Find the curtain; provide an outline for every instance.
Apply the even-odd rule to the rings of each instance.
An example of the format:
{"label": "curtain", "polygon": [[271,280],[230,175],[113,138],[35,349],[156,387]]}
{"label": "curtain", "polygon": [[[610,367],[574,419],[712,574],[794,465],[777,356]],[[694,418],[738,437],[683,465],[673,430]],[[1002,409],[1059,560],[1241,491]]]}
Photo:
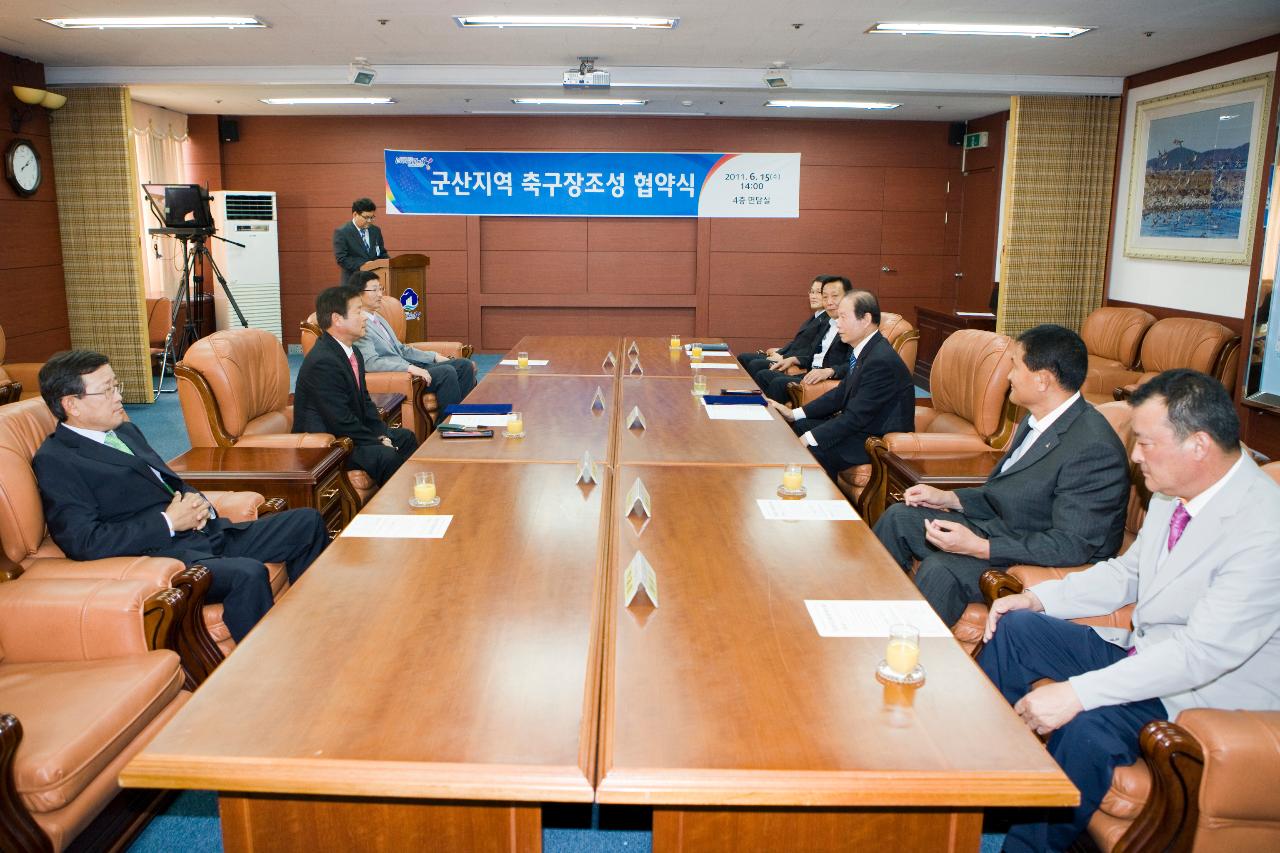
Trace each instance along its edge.
{"label": "curtain", "polygon": [[1009,180],[1004,211],[1004,242],[997,330],[1012,336],[1040,323],[1052,322],[1078,330],[1089,313],[1101,305],[1104,296],[1106,255],[1110,231],[1111,199],[1120,114],[1120,99],[1100,96],[1074,97],[1013,97],[1008,137]]}
{"label": "curtain", "polygon": [[[187,137],[187,116],[133,100],[131,104],[132,115],[131,130],[137,172],[141,183],[187,183],[183,147]],[[140,195],[140,212],[139,229],[146,297],[175,296],[182,271],[182,254],[180,242],[170,237],[147,234],[148,230],[160,225],[151,211],[145,197]]]}

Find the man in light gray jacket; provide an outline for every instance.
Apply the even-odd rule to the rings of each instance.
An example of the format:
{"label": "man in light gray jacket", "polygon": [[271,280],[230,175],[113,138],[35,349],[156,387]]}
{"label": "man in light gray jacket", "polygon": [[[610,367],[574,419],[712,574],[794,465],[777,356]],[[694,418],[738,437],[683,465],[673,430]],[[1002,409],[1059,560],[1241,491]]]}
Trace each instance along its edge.
{"label": "man in light gray jacket", "polygon": [[361,353],[367,370],[373,372],[392,372],[405,371],[423,378],[430,393],[434,393],[440,410],[457,403],[468,395],[476,384],[474,364],[467,358],[448,359],[434,352],[417,349],[399,341],[391,327],[377,310],[384,296],[382,284],[377,273],[373,271],[357,271],[348,280],[348,285],[361,291],[361,306],[366,318],[366,330],[364,336],[356,340],[355,347]]}
{"label": "man in light gray jacket", "polygon": [[[996,601],[991,608],[980,665],[1031,729],[1048,737],[1049,750],[1082,795],[1070,821],[1014,825],[1006,839],[1005,851],[1065,850],[1085,827],[1109,787],[1114,767],[1137,760],[1139,731],[1152,719],[1174,719],[1182,709],[1197,707],[1256,710],[1280,710],[1280,488],[1240,450],[1237,412],[1220,381],[1191,370],[1170,370],[1156,377],[1133,393],[1134,459],[1154,496],[1137,539],[1123,555]],[[1132,632],[1089,628],[1063,620],[1109,613],[1134,602]],[[1053,682],[1031,690],[1031,685],[1046,677]]]}

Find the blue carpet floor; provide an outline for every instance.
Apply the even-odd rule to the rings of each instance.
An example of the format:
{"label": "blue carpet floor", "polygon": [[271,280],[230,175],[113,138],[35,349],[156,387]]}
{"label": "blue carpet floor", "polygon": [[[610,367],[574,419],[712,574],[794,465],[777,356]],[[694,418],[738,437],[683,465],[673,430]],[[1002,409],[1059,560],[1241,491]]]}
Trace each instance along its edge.
{"label": "blue carpet floor", "polygon": [[[548,853],[646,853],[651,849],[651,812],[642,808],[607,808],[579,806],[547,806],[543,814],[543,848]],[[179,795],[164,813],[154,819],[129,848],[129,853],[221,853],[222,847],[216,793],[203,791],[187,791]],[[137,424],[163,459],[172,459],[190,448],[177,393],[162,393],[156,403],[125,406],[130,420]],[[500,361],[501,355],[475,355],[479,379]],[[983,837],[981,853],[998,853],[1004,835],[990,834]],[[296,352],[289,355],[292,388],[303,356]],[[170,376],[165,383],[166,388],[174,388],[174,380]],[[917,389],[917,397],[928,397],[927,392]]]}

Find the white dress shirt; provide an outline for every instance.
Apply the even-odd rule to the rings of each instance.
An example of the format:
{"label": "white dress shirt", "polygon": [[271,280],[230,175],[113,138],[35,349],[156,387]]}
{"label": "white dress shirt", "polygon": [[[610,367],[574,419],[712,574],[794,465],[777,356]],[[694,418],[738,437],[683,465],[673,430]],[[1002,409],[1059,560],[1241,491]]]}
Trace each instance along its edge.
{"label": "white dress shirt", "polygon": [[819,349],[814,355],[811,362],[811,367],[818,367],[822,362],[827,351],[835,340],[837,333],[836,318],[831,318],[829,322],[829,327],[822,341]]}
{"label": "white dress shirt", "polygon": [[1049,413],[1041,420],[1037,420],[1034,416],[1030,416],[1028,420],[1029,429],[1023,440],[1002,466],[999,472],[1003,473],[1015,464],[1034,444],[1037,439],[1069,408],[1080,398],[1081,394],[1077,392]]}

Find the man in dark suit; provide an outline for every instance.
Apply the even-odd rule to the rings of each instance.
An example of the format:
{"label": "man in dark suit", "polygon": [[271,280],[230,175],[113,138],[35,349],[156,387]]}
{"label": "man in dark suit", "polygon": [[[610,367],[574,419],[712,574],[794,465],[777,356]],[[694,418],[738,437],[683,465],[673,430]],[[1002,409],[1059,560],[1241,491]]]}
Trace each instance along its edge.
{"label": "man in dark suit", "polygon": [[759,372],[771,369],[785,358],[802,355],[811,358],[814,345],[813,339],[819,328],[825,329],[827,325],[827,316],[822,305],[822,287],[828,281],[837,278],[832,276],[817,276],[810,285],[808,296],[810,314],[791,341],[781,347],[770,348],[762,352],[741,353],[738,357],[740,363],[754,379]]}
{"label": "man in dark suit", "polygon": [[361,292],[352,287],[329,287],[320,293],[316,302],[317,321],[324,333],[304,360],[296,380],[293,432],[325,432],[351,438],[355,446],[348,466],[365,471],[380,485],[384,484],[417,447],[413,431],[402,428],[389,428],[380,417],[368,394],[363,357],[353,344],[365,334],[366,319],[361,307]]}
{"label": "man in dark suit", "polygon": [[333,247],[335,258],[342,271],[341,281],[345,282],[348,277],[368,261],[388,258],[380,228],[372,224],[376,216],[376,206],[370,198],[360,198],[352,203],[352,220],[335,230],[333,237]]}
{"label": "man in dark suit", "polygon": [[771,399],[770,404],[786,418],[834,481],[843,469],[869,461],[864,446],[867,436],[914,429],[914,385],[904,363],[892,346],[878,331],[881,314],[876,296],[866,291],[853,291],[840,300],[837,310],[837,324],[842,341],[849,353],[843,377],[839,385],[806,406],[792,410]]}
{"label": "man in dark suit", "polygon": [[[784,405],[789,401],[787,386],[797,382],[812,383],[832,378],[843,379],[848,369],[849,347],[838,333],[836,319],[841,299],[853,289],[847,278],[831,277],[822,287],[822,303],[826,321],[825,326],[821,320],[811,339],[812,348],[803,348],[753,376],[766,397]],[[785,372],[791,366],[798,366],[808,371],[802,375],[790,375]]]}
{"label": "man in dark suit", "polygon": [[1087,350],[1076,332],[1048,323],[1023,332],[1008,356],[1012,359],[1010,400],[1031,413],[1021,422],[1007,451],[984,486],[948,492],[920,483],[904,491],[904,503],[891,506],[875,526],[875,534],[905,570],[915,558],[921,561],[914,580],[924,596],[948,626],[958,621],[968,603],[982,600],[978,580],[988,568],[1014,565],[1075,566],[1113,557],[1122,540],[1129,485],[1126,450],[1110,423],[1078,394],[1087,372]]}
{"label": "man in dark suit", "polygon": [[138,428],[125,420],[121,389],[106,356],[85,349],[57,353],[40,369],[40,394],[60,423],[34,455],[32,464],[40,490],[48,529],[55,542],[71,559],[90,560],[133,555],[164,556],[207,567],[213,576],[208,600],[224,604],[224,621],[233,639],[239,642],[273,604],[265,562],[285,562],[290,581],[296,581],[329,542],[322,516],[313,509],[296,509],[251,522],[231,523],[217,515],[204,496],[181,480],[149,445]]}

